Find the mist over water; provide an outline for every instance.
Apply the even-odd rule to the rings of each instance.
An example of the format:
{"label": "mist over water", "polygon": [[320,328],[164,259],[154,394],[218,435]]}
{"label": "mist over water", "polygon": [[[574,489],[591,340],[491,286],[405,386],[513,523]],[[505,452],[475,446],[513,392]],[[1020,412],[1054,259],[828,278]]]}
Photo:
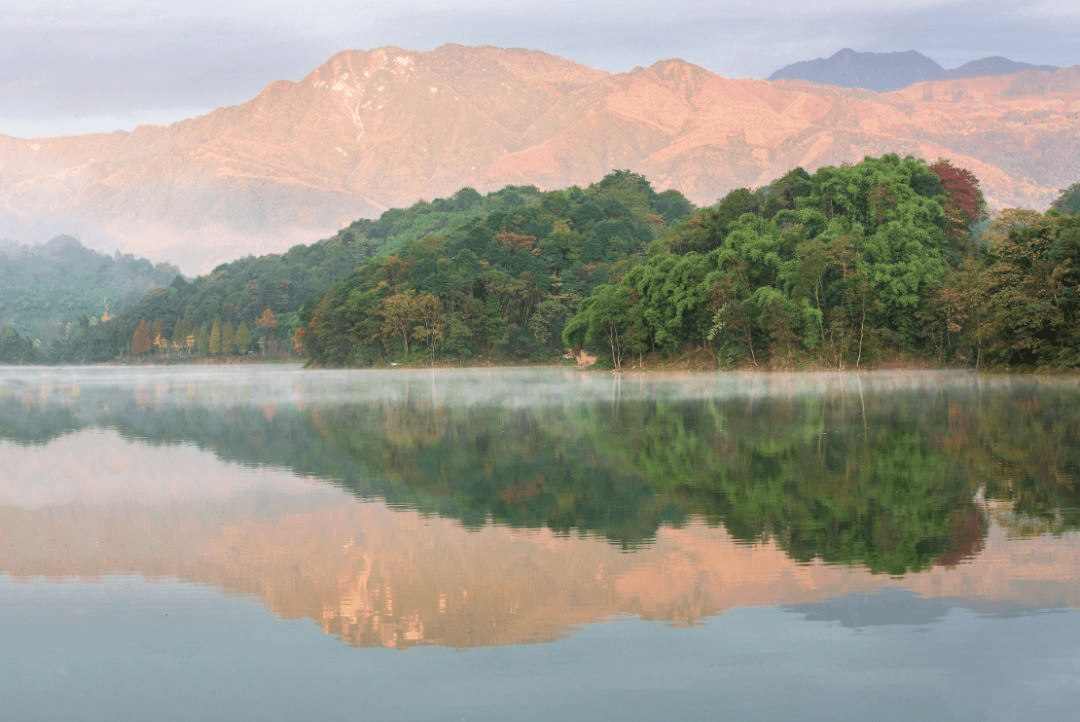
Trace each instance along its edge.
{"label": "mist over water", "polygon": [[[720,688],[731,710],[792,713],[770,689],[788,689],[829,709],[829,694],[867,702],[836,709],[832,718],[855,719],[915,694],[928,718],[992,719],[984,700],[1008,690],[1009,710],[1031,709],[1033,719],[1056,719],[1080,699],[1080,670],[1069,661],[1080,633],[1080,392],[1074,380],[935,372],[783,374],[601,374],[568,368],[356,371],[315,371],[273,366],[182,367],[0,368],[0,604],[6,610],[0,666],[13,670],[0,690],[20,719],[50,719],[82,706],[84,719],[139,719],[182,689],[214,695],[233,718],[278,718],[291,703],[278,692],[298,683],[322,691],[308,712],[326,720],[348,717],[347,686],[324,685],[316,679],[363,679],[380,718],[529,719],[557,713],[545,699],[568,699],[599,717],[644,718],[660,704],[677,717],[716,707]],[[258,676],[240,676],[236,696],[202,676],[218,659],[254,670],[254,658],[281,660]],[[427,679],[437,700],[389,703],[417,696],[400,681]],[[610,703],[626,685],[650,691],[629,709]],[[888,675],[846,674],[869,654]],[[376,656],[382,647],[413,650],[391,662]],[[468,651],[452,660],[433,654],[439,646]],[[173,702],[178,719],[195,712],[190,702]],[[155,668],[174,682],[160,685],[145,675]],[[121,702],[134,679],[145,692]],[[820,677],[812,690],[804,685],[809,670]]]}
{"label": "mist over water", "polygon": [[0,366],[0,398],[18,393],[33,393],[36,401],[69,405],[82,391],[131,390],[136,394],[150,390],[154,404],[177,404],[356,403],[374,401],[397,401],[426,394],[431,402],[459,405],[493,405],[513,408],[595,402],[686,399],[790,398],[812,394],[854,394],[906,392],[933,392],[958,388],[987,391],[1015,388],[1076,388],[1073,380],[1047,377],[982,376],[968,371],[833,372],[763,373],[634,372],[604,373],[563,367],[393,370],[303,370],[290,366],[180,366],[20,367]]}

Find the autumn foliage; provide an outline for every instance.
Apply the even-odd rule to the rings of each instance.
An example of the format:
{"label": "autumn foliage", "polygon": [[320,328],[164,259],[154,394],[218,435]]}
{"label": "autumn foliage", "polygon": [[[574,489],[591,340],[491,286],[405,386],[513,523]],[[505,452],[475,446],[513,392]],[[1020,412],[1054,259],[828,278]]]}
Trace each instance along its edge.
{"label": "autumn foliage", "polygon": [[150,326],[144,321],[140,321],[132,337],[131,346],[131,353],[136,356],[143,355],[149,352],[151,347],[150,332]]}

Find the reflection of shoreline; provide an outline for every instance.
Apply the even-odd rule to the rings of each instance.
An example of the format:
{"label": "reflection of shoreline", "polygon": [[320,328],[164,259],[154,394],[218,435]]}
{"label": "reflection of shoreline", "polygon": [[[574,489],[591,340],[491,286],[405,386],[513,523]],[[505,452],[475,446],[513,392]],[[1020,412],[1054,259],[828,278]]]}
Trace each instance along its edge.
{"label": "reflection of shoreline", "polygon": [[[158,449],[126,441],[112,432],[86,432],[75,437],[92,444],[95,451],[81,455],[74,494],[24,504],[0,495],[0,572],[16,578],[95,578],[114,573],[180,579],[261,598],[279,617],[308,618],[354,645],[405,647],[423,642],[458,647],[544,641],[556,638],[570,627],[625,613],[685,624],[745,606],[805,604],[851,593],[873,593],[889,586],[907,589],[927,597],[1002,600],[1029,607],[1080,607],[1080,534],[1010,540],[1000,525],[992,524],[980,554],[952,568],[939,567],[896,580],[855,567],[795,563],[776,543],[737,544],[724,529],[695,522],[678,529],[662,526],[653,544],[629,554],[602,539],[494,526],[468,531],[455,521],[356,500],[342,491],[308,483],[280,470],[243,468],[199,452],[189,454],[193,468],[174,463]],[[78,490],[106,477],[134,492],[145,488],[170,489],[168,496],[140,502],[136,493],[110,504],[78,499]],[[41,461],[41,448],[16,450],[5,461],[50,475],[64,472]]]}

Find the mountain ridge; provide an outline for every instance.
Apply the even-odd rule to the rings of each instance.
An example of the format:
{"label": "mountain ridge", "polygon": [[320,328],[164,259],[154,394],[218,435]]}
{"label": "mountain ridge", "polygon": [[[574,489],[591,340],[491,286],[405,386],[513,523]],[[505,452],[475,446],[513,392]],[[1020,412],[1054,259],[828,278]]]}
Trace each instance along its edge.
{"label": "mountain ridge", "polygon": [[812,169],[890,152],[948,159],[977,173],[991,205],[1042,207],[1080,175],[1080,144],[1075,137],[1080,100],[1080,68],[992,77],[934,81],[885,94],[802,82],[728,79],[681,60],[665,60],[624,73],[609,73],[538,51],[447,45],[425,53],[391,48],[339,52],[299,81],[275,81],[249,101],[166,126],[140,126],[131,131],[37,139],[0,138],[0,236],[29,242],[66,232],[79,235],[88,246],[176,262],[189,273],[244,255],[279,251],[330,235],[353,220],[426,199],[446,197],[467,186],[486,192],[511,184],[554,188],[593,183],[614,169],[626,168],[647,176],[659,190],[678,189],[699,205],[713,203],[734,187],[764,185],[797,165]]}
{"label": "mountain ridge", "polygon": [[1059,67],[1018,62],[1001,56],[990,56],[970,61],[956,68],[946,69],[926,55],[914,50],[890,52],[859,52],[847,47],[827,58],[799,61],[782,67],[769,76],[768,80],[798,80],[850,88],[864,88],[880,92],[891,92],[919,82],[1006,75],[1032,70],[1054,72]]}

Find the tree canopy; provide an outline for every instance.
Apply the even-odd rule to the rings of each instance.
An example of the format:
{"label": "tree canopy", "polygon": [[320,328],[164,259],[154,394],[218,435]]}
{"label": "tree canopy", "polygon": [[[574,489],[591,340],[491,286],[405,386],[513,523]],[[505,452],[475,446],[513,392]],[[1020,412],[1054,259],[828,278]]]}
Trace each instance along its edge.
{"label": "tree canopy", "polygon": [[[531,186],[512,186],[484,195],[466,187],[454,195],[356,221],[331,238],[281,254],[237,259],[191,281],[173,273],[168,285],[152,283],[171,268],[124,257],[99,257],[70,239],[57,239],[37,252],[123,266],[141,280],[128,297],[119,292],[111,321],[85,312],[53,326],[52,336],[38,335],[9,310],[37,308],[29,286],[9,283],[2,288],[3,362],[100,362],[131,354],[148,358],[246,354],[299,354],[316,366],[353,366],[392,363],[552,361],[569,350],[585,349],[612,367],[693,353],[722,367],[858,367],[895,358],[919,359],[928,363],[1013,368],[1080,367],[1080,320],[1077,316],[1079,183],[1067,188],[1045,213],[1010,208],[990,216],[975,174],[942,158],[932,163],[893,154],[811,172],[797,167],[762,188],[736,188],[710,207],[696,209],[677,191],[656,192],[641,174],[616,170],[590,186],[543,192]],[[66,301],[55,280],[42,283],[79,314],[79,303]],[[0,262],[19,249],[0,245]],[[9,262],[0,271],[14,279],[17,265]],[[141,323],[146,323],[150,349],[145,351]]]}
{"label": "tree canopy", "polygon": [[563,352],[562,328],[584,298],[645,254],[647,247],[693,209],[689,202],[672,192],[656,193],[645,178],[629,171],[615,171],[591,187],[525,194],[513,187],[493,195],[520,198],[522,203],[488,212],[449,228],[405,242],[393,254],[377,256],[358,268],[305,311],[300,339],[307,356],[318,365],[363,365],[403,360],[472,359],[542,360],[556,358]]}

